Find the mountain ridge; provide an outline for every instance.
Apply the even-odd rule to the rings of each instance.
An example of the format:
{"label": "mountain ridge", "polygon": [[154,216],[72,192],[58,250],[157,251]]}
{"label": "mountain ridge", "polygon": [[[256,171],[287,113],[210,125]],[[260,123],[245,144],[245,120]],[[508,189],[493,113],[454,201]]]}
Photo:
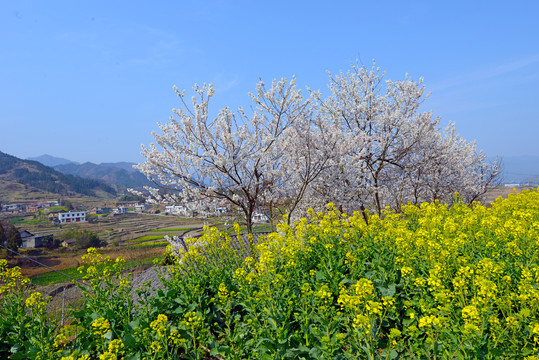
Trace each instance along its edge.
{"label": "mountain ridge", "polygon": [[118,193],[116,188],[102,181],[93,179],[89,179],[62,173],[37,161],[31,160],[24,160],[0,151],[0,185],[5,189],[11,188],[16,184],[21,185],[25,188],[62,195],[94,196],[95,197],[115,197]]}

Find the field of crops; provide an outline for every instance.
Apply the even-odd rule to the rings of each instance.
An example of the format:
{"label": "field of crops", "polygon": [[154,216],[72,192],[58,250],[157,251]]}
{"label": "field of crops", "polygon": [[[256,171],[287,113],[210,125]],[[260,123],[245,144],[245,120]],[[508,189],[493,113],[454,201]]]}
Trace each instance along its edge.
{"label": "field of crops", "polygon": [[313,213],[292,226],[278,225],[278,230],[250,249],[251,256],[244,258],[231,249],[229,236],[214,229],[207,229],[203,237],[192,241],[191,252],[168,256],[174,265],[163,267],[163,288],[151,297],[149,288],[138,289],[139,301],[133,302],[130,277],[124,273],[122,260],[110,261],[91,249],[85,259],[88,265],[84,270],[83,301],[63,328],[53,321],[45,309],[46,301],[41,295],[23,287],[28,281],[0,262],[0,357],[55,359],[437,359],[539,359],[539,191],[533,190],[498,200],[488,207],[477,204],[467,206],[457,201],[451,206],[433,203],[404,207],[401,215],[386,211],[382,217],[370,216],[367,224],[360,214],[341,214],[329,204],[327,213]]}

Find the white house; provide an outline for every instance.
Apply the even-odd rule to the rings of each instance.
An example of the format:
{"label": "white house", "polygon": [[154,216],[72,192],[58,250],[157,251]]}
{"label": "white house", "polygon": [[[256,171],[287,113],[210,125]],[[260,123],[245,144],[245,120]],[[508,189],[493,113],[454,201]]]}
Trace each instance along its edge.
{"label": "white house", "polygon": [[152,208],[151,205],[147,204],[139,204],[135,206],[135,211],[139,212],[143,212],[151,209]]}
{"label": "white house", "polygon": [[127,214],[128,212],[128,208],[126,207],[120,206],[120,207],[113,209],[113,214]]}
{"label": "white house", "polygon": [[255,212],[253,215],[253,222],[256,223],[269,223],[270,221],[269,216],[264,213],[260,212]]}
{"label": "white house", "polygon": [[165,211],[165,212],[173,215],[182,216],[186,217],[189,216],[189,209],[184,205],[173,205],[169,206],[166,206]]}
{"label": "white house", "polygon": [[58,214],[58,219],[60,223],[84,222],[86,221],[86,212],[84,211],[70,211],[68,212],[63,212]]}

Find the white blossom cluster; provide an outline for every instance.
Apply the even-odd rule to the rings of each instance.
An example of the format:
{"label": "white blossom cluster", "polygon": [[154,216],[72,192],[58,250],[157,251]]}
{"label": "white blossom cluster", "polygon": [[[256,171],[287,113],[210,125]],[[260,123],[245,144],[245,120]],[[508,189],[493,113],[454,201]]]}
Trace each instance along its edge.
{"label": "white blossom cluster", "polygon": [[158,123],[160,133],[153,133],[156,142],[141,148],[146,161],[136,167],[157,185],[147,190],[153,202],[178,203],[199,207],[204,203],[226,201],[243,211],[250,230],[255,209],[262,206],[280,210],[292,218],[308,207],[318,207],[331,202],[346,210],[381,211],[386,205],[398,210],[401,204],[437,200],[449,202],[457,190],[464,201],[478,200],[497,177],[498,167],[487,163],[485,155],[477,151],[474,143],[469,143],[456,134],[453,123],[441,132],[438,119],[430,112],[420,112],[419,107],[426,98],[423,81],[415,82],[407,77],[401,81],[384,80],[385,73],[375,66],[369,68],[355,64],[349,72],[329,76],[330,97],[325,98],[318,92],[308,90],[309,96],[304,97],[293,79],[274,80],[269,88],[261,80],[250,97],[253,103],[250,113],[241,108],[237,112],[225,107],[212,117],[209,105],[214,93],[213,85],[194,86],[195,95],[189,104],[184,93],[175,89],[182,105],[166,123]]}

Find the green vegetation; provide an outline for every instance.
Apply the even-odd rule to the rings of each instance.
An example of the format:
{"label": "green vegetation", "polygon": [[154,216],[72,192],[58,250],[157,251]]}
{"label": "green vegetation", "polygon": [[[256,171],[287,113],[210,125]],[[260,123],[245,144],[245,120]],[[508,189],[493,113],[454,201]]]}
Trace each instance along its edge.
{"label": "green vegetation", "polygon": [[[52,271],[50,272],[34,276],[30,278],[32,284],[44,286],[66,282],[73,280],[62,274]],[[150,265],[154,263],[154,261],[161,261],[163,257],[159,257],[153,258],[138,259],[125,262],[125,271],[141,266],[145,266]],[[74,278],[78,279],[82,278],[81,273],[85,273],[88,266],[81,266],[62,270],[61,272]]]}
{"label": "green vegetation", "polygon": [[139,238],[127,241],[130,242],[143,242],[148,241],[159,240],[164,238],[164,236],[158,235],[146,235],[148,236],[143,236]]}
{"label": "green vegetation", "polygon": [[[381,215],[342,214],[330,203],[326,213],[312,211],[297,224],[278,224],[278,232],[269,234],[255,247],[251,245],[248,256],[233,249],[233,237],[212,227],[201,238],[187,241],[192,250],[182,254],[181,263],[171,249],[166,257],[174,263],[160,269],[164,288],[151,295],[149,287],[138,288],[139,304],[132,299],[132,283],[123,261],[106,258],[91,247],[83,259],[86,265],[80,307],[69,315],[68,323],[77,324],[62,327],[46,313],[47,298],[29,289],[16,268],[8,268],[6,260],[0,260],[0,282],[3,296],[0,300],[0,357],[25,359],[44,358],[57,360],[70,356],[74,359],[181,359],[367,359],[371,360],[394,359],[537,359],[539,343],[539,205],[539,189],[499,199],[488,208],[476,202],[470,206],[457,201],[451,207],[437,202],[403,206],[401,214],[386,210]],[[237,237],[241,235],[239,226],[234,226]]]}
{"label": "green vegetation", "polygon": [[113,197],[117,193],[115,189],[102,181],[91,179],[81,178],[76,176],[64,174],[42,164],[36,161],[23,160],[7,154],[0,152],[0,174],[13,183],[20,183],[44,191],[50,192],[56,194],[67,195],[71,193],[75,193],[92,196],[96,196],[96,192],[101,191]]}
{"label": "green vegetation", "polygon": [[15,218],[10,218],[10,222],[13,224],[26,224],[30,225],[35,224],[47,224],[51,222],[47,219],[31,219],[25,220],[24,218],[20,217],[13,217]]}
{"label": "green vegetation", "polygon": [[109,213],[104,213],[102,214],[90,214],[89,216],[93,218],[96,218],[102,216],[107,216],[111,214]]}
{"label": "green vegetation", "polygon": [[[272,230],[272,228],[270,224],[266,224],[262,225],[254,225],[253,228],[253,232],[271,232]],[[228,228],[226,231],[230,234],[234,234],[235,232],[236,231],[232,228]],[[245,226],[241,226],[240,229],[241,232],[247,232],[247,227]]]}
{"label": "green vegetation", "polygon": [[69,210],[65,207],[61,206],[57,207],[49,207],[49,211],[62,211],[66,212]]}
{"label": "green vegetation", "polygon": [[155,242],[145,242],[129,245],[126,246],[126,248],[140,248],[142,247],[147,248],[162,247],[166,247],[170,243],[166,241],[161,241],[157,242],[153,241]]}
{"label": "green vegetation", "polygon": [[60,243],[62,241],[60,240],[75,239],[76,246],[82,249],[85,249],[89,247],[100,247],[106,245],[105,241],[100,239],[99,236],[93,233],[89,230],[76,228],[72,228],[59,234],[58,239]]}
{"label": "green vegetation", "polygon": [[24,218],[20,217],[14,217],[9,219],[12,224],[17,224],[24,223]]}
{"label": "green vegetation", "polygon": [[198,229],[198,227],[185,227],[183,228],[174,228],[156,229],[149,230],[152,232],[170,232],[177,231],[175,232],[184,231],[188,231]]}
{"label": "green vegetation", "polygon": [[17,229],[14,225],[11,225],[6,235],[6,247],[11,250],[7,252],[7,257],[9,258],[13,257],[13,253],[11,252],[12,251],[17,252],[20,246],[21,248],[22,244],[22,240],[20,232]]}
{"label": "green vegetation", "polygon": [[[32,284],[45,286],[47,285],[60,283],[72,281],[72,278],[67,277],[60,273],[51,271],[46,273],[34,276],[30,278]],[[81,273],[79,272],[78,267],[70,268],[62,270],[61,272],[76,279],[81,278]],[[87,267],[82,267],[81,269],[85,270]]]}

